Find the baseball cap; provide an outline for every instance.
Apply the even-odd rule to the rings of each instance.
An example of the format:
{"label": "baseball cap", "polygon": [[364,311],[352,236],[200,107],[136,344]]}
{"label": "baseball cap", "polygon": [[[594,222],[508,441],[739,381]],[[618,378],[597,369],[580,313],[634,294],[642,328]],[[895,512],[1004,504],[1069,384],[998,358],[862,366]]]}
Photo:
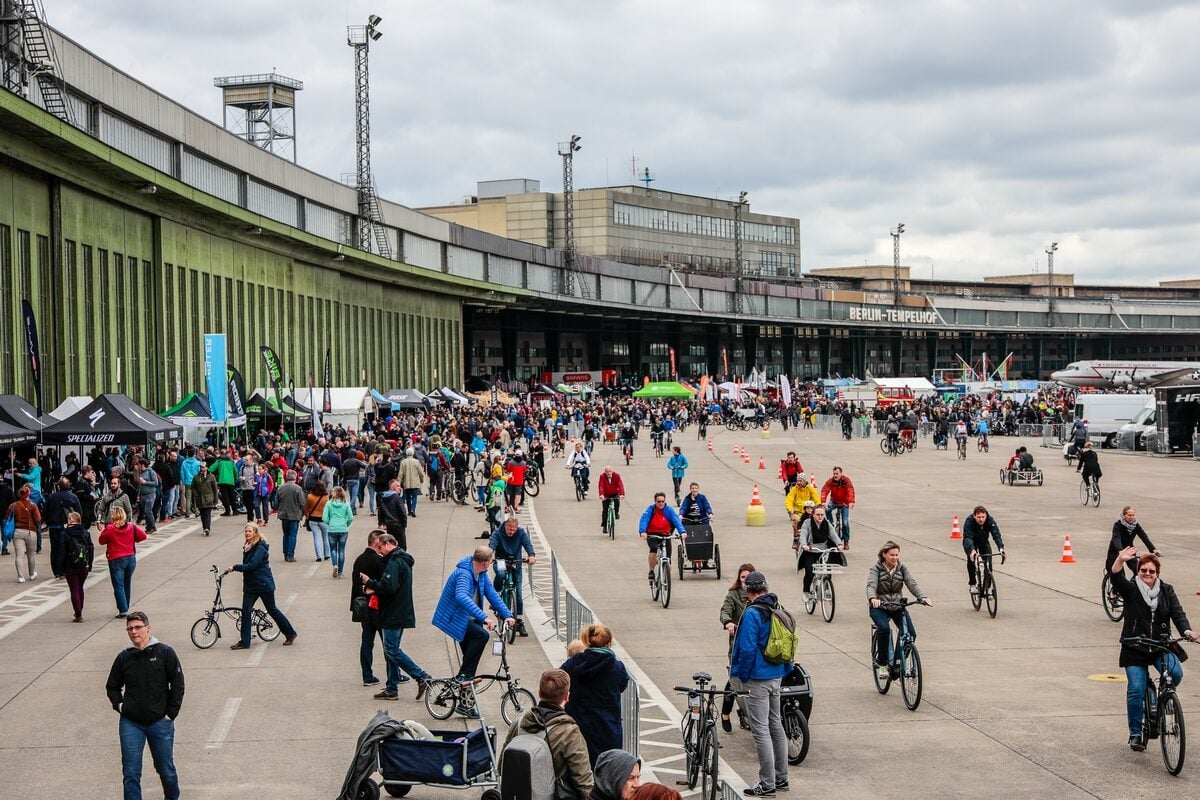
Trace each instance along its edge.
{"label": "baseball cap", "polygon": [[765,591],[768,585],[766,577],[762,572],[754,571],[749,574],[744,581],[744,585],[747,590],[756,592]]}

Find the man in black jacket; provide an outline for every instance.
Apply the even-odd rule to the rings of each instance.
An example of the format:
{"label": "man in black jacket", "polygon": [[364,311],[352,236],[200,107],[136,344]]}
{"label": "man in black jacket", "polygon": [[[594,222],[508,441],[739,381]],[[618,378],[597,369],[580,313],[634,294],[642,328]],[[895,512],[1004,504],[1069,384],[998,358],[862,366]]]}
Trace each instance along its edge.
{"label": "man in black jacket", "polygon": [[396,539],[401,550],[407,550],[406,531],[408,518],[407,507],[404,501],[401,485],[399,479],[393,479],[385,490],[377,494],[378,524]]}
{"label": "man in black jacket", "polygon": [[378,580],[360,572],[357,576],[367,594],[377,594],[379,598],[378,623],[382,630],[387,671],[387,682],[384,690],[374,695],[375,699],[396,700],[401,670],[412,676],[418,683],[418,701],[423,696],[432,677],[417,665],[400,647],[403,629],[415,627],[415,613],[412,598],[412,556],[398,545],[396,540],[391,534],[382,534],[378,540],[378,551],[385,560],[382,574]]}
{"label": "man in black jacket", "polygon": [[180,796],[178,777],[173,760],[174,722],[181,709],[184,692],[184,677],[178,657],[172,648],[153,637],[147,614],[135,610],[127,615],[126,628],[131,645],[116,656],[106,684],[106,691],[113,708],[120,714],[119,732],[125,798],[141,797],[140,781],[144,746],[149,744],[154,765],[162,783],[165,800],[177,800]]}
{"label": "man in black jacket", "polygon": [[[364,686],[372,686],[380,683],[373,670],[373,652],[374,642],[377,636],[381,637],[382,631],[378,623],[378,611],[367,609],[358,620],[361,626],[360,661]],[[378,540],[386,531],[375,529],[368,534],[367,547],[354,561],[351,575],[366,576],[370,579],[377,580],[383,575],[384,559],[379,552]],[[366,596],[361,578],[351,582],[351,610],[353,615],[356,598]],[[408,678],[402,675],[400,682],[406,682]]]}

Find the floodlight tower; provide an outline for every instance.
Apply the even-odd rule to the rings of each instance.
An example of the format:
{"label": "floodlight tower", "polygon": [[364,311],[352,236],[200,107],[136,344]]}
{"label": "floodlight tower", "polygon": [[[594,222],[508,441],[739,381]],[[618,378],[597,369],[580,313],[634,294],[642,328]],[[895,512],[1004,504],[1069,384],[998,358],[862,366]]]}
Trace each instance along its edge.
{"label": "floodlight tower", "polygon": [[747,192],[741,191],[736,202],[733,203],[734,219],[733,233],[734,237],[734,268],[735,288],[730,304],[730,311],[739,314],[743,313],[744,308],[743,289],[743,276],[744,272],[743,257],[743,223],[742,216],[743,210],[747,203]]}
{"label": "floodlight tower", "polygon": [[893,303],[894,307],[899,307],[900,303],[900,237],[906,226],[902,223],[898,223],[895,229],[890,232],[893,239],[893,284],[894,294]]}
{"label": "floodlight tower", "polygon": [[369,81],[369,46],[371,41],[378,41],[382,35],[378,28],[383,19],[377,15],[371,14],[366,25],[347,27],[347,44],[354,49],[355,69],[357,182],[359,215],[358,244],[360,249],[370,251],[373,238],[377,253],[387,258],[391,257],[390,246],[386,236],[375,190],[371,168],[370,142]]}
{"label": "floodlight tower", "polygon": [[1058,242],[1052,242],[1045,250],[1048,257],[1047,268],[1048,304],[1048,327],[1055,327],[1057,307],[1054,283],[1054,254],[1058,247]]}
{"label": "floodlight tower", "polygon": [[[576,249],[574,231],[573,196],[573,154],[581,149],[581,137],[573,134],[568,141],[558,143],[558,153],[563,159],[564,230],[564,268],[562,272],[561,293],[565,295],[573,295],[576,266]],[[585,298],[589,294],[585,283],[580,282],[581,293]]]}

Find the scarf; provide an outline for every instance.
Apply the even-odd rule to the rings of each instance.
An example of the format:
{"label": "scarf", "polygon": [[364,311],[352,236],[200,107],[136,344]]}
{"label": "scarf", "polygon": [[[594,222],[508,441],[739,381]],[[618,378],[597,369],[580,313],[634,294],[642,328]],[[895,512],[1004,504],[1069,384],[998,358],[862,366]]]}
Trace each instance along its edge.
{"label": "scarf", "polygon": [[1118,519],[1118,522],[1132,535],[1138,525],[1136,519],[1133,523],[1127,522],[1123,516]]}
{"label": "scarf", "polygon": [[1134,579],[1143,599],[1149,607],[1152,616],[1156,610],[1162,584],[1161,580],[1156,580],[1154,584],[1153,588],[1147,587],[1144,581],[1139,578]]}

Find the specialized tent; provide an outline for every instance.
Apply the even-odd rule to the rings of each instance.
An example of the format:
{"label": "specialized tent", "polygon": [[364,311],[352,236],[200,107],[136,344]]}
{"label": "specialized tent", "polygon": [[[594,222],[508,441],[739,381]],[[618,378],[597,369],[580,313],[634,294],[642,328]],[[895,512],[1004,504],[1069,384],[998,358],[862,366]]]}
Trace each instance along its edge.
{"label": "specialized tent", "polygon": [[47,422],[38,417],[36,409],[21,397],[13,394],[0,395],[0,421],[15,427],[33,431],[39,431],[46,427]]}
{"label": "specialized tent", "polygon": [[430,404],[425,395],[417,389],[390,389],[384,395],[393,406],[397,406],[401,409],[429,408]]}
{"label": "specialized tent", "polygon": [[[365,414],[375,413],[375,402],[372,398],[369,387],[330,387],[331,409],[328,413],[324,411],[324,387],[314,387],[311,391],[306,387],[297,387],[295,401],[303,406],[305,411],[301,412],[297,406],[292,407],[299,413],[309,414],[311,409],[315,409],[319,412],[322,423],[331,423],[355,430],[361,429]],[[284,405],[292,405],[287,402],[290,397],[284,399]]]}
{"label": "specialized tent", "polygon": [[633,397],[646,398],[693,398],[694,393],[677,382],[650,382],[634,393]]}
{"label": "specialized tent", "polygon": [[55,409],[48,414],[53,420],[47,420],[47,424],[60,420],[65,419],[92,402],[93,398],[86,396],[72,396],[67,398]]}
{"label": "specialized tent", "polygon": [[183,429],[139,405],[123,394],[102,394],[72,416],[44,428],[41,437],[43,442],[54,445],[80,445],[84,444],[117,445],[139,445],[164,442],[181,438]]}
{"label": "specialized tent", "polygon": [[0,422],[0,446],[5,447],[14,447],[31,443],[37,440],[37,434],[26,429],[10,425],[6,423]]}

